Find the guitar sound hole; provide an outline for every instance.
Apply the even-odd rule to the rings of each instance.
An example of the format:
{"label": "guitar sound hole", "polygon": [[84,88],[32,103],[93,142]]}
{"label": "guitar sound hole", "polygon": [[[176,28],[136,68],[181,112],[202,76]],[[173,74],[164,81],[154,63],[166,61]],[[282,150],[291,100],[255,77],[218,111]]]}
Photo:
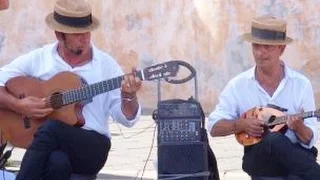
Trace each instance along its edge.
{"label": "guitar sound hole", "polygon": [[63,104],[62,95],[61,93],[57,92],[58,93],[54,93],[50,98],[50,104],[53,109],[57,109],[61,108]]}
{"label": "guitar sound hole", "polygon": [[273,115],[269,118],[268,123],[273,123],[276,118],[277,117]]}

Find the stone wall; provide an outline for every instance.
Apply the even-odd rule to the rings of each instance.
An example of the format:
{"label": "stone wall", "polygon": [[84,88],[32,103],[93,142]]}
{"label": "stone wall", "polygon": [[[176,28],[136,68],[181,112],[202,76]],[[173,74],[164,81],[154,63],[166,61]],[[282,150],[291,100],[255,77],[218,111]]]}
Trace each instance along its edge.
{"label": "stone wall", "polygon": [[[320,102],[320,78],[319,48],[320,40],[320,13],[317,8],[320,4],[320,0],[310,0],[306,1],[296,0],[239,0],[235,1],[229,0],[104,0],[89,0],[93,7],[93,14],[101,20],[101,27],[91,35],[96,45],[117,59],[127,73],[133,65],[142,68],[152,64],[173,59],[181,59],[193,65],[197,71],[199,98],[206,112],[210,112],[216,103],[219,94],[228,81],[237,74],[249,68],[253,63],[250,45],[239,38],[241,34],[250,30],[250,24],[253,17],[260,15],[269,14],[283,18],[288,21],[288,33],[295,41],[292,45],[288,46],[282,58],[285,63],[309,77],[314,87],[318,106]],[[47,27],[43,19],[53,8],[54,0],[11,0],[11,6],[9,10],[0,12],[0,66],[20,55],[55,40],[52,30]],[[161,91],[162,99],[175,98],[187,98],[194,93],[194,82],[190,80],[187,84],[171,85],[164,82],[161,83]],[[143,89],[139,96],[145,110],[153,110],[156,106],[158,93],[156,82],[145,82]]]}

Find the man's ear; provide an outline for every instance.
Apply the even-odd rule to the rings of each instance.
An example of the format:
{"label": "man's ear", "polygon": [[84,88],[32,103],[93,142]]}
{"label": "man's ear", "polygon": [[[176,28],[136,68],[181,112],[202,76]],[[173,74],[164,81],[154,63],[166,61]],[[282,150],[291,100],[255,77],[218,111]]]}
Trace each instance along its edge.
{"label": "man's ear", "polygon": [[286,45],[281,45],[279,46],[280,50],[280,55],[282,55],[286,47]]}
{"label": "man's ear", "polygon": [[64,41],[66,39],[65,34],[61,32],[55,31],[55,35],[58,40],[60,41]]}

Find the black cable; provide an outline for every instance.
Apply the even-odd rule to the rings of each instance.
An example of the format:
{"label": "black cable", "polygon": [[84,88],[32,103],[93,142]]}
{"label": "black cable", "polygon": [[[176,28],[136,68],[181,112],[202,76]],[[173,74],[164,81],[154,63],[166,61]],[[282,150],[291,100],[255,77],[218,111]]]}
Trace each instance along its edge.
{"label": "black cable", "polygon": [[[2,143],[1,141],[0,153],[0,157],[1,157],[4,151],[7,144],[7,142],[3,144]],[[0,168],[3,168],[1,166],[0,164]]]}
{"label": "black cable", "polygon": [[125,137],[120,126],[117,124],[117,126],[120,132],[121,136],[125,139],[129,139],[140,134],[141,134],[151,128],[154,124],[154,123],[150,125],[146,127],[146,128],[139,132],[133,134],[129,136]]}
{"label": "black cable", "polygon": [[[146,167],[151,155],[154,144],[155,138],[156,127],[152,128],[154,129],[153,133],[153,137],[150,149],[145,163],[143,168],[140,180],[142,180]],[[127,137],[125,137],[123,133],[121,128],[118,126],[121,136],[125,139],[129,139],[133,137],[134,136],[141,134],[147,130],[149,129],[157,123],[154,123],[150,125],[141,131],[133,134]],[[140,175],[138,174],[135,179],[136,180],[137,180],[138,176]]]}
{"label": "black cable", "polygon": [[1,169],[3,173],[1,174],[3,174],[3,178],[4,180],[6,179],[5,176],[5,164],[6,164],[8,159],[11,157],[13,149],[15,148],[13,146],[11,149],[6,151],[0,158],[0,164],[1,168],[0,169]]}
{"label": "black cable", "polygon": [[[0,148],[0,152],[1,156],[0,156],[2,159],[2,155],[5,148],[7,144],[7,142],[3,144],[2,132],[0,129],[0,137],[1,135],[0,139],[1,147]],[[2,172],[3,178],[5,180],[6,178],[5,179],[4,167],[5,169],[4,165],[3,168],[0,164],[0,169],[2,169],[3,173]]]}
{"label": "black cable", "polygon": [[150,150],[147,157],[144,167],[142,171],[141,177],[140,180],[142,180],[146,167],[151,155],[152,151],[154,145],[155,137],[156,128],[154,128],[153,136],[151,145]]}
{"label": "black cable", "polygon": [[5,169],[5,165],[7,161],[10,157],[12,154],[12,150],[13,152],[14,147],[12,147],[11,150],[8,150],[1,156],[0,161],[0,167],[1,165],[2,169]]}

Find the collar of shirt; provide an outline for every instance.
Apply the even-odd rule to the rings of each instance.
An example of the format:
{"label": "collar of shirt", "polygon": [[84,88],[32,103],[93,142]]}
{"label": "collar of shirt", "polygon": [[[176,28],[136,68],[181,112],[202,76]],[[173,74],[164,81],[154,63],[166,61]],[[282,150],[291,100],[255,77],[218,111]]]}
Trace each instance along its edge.
{"label": "collar of shirt", "polygon": [[294,72],[283,63],[283,61],[281,61],[281,64],[284,68],[284,77],[281,81],[275,92],[274,92],[272,96],[269,95],[260,85],[256,79],[255,74],[255,72],[256,66],[253,67],[246,72],[245,77],[246,77],[254,83],[260,91],[264,92],[265,95],[271,100],[277,97],[278,93],[280,93],[285,86],[285,85],[289,80],[294,78]]}
{"label": "collar of shirt", "polygon": [[52,49],[52,55],[54,58],[56,60],[68,67],[69,70],[92,70],[97,60],[97,56],[98,52],[97,49],[91,41],[91,43],[92,57],[91,61],[81,66],[80,66],[73,68],[67,63],[66,63],[58,53],[57,49],[58,45],[58,42],[55,42]]}
{"label": "collar of shirt", "polygon": [[[284,68],[284,78],[282,79],[286,80],[290,78],[293,78],[294,74],[283,62],[282,60],[281,63],[281,64]],[[256,64],[254,67],[250,68],[246,76],[247,76],[248,79],[256,80],[255,75]]]}

